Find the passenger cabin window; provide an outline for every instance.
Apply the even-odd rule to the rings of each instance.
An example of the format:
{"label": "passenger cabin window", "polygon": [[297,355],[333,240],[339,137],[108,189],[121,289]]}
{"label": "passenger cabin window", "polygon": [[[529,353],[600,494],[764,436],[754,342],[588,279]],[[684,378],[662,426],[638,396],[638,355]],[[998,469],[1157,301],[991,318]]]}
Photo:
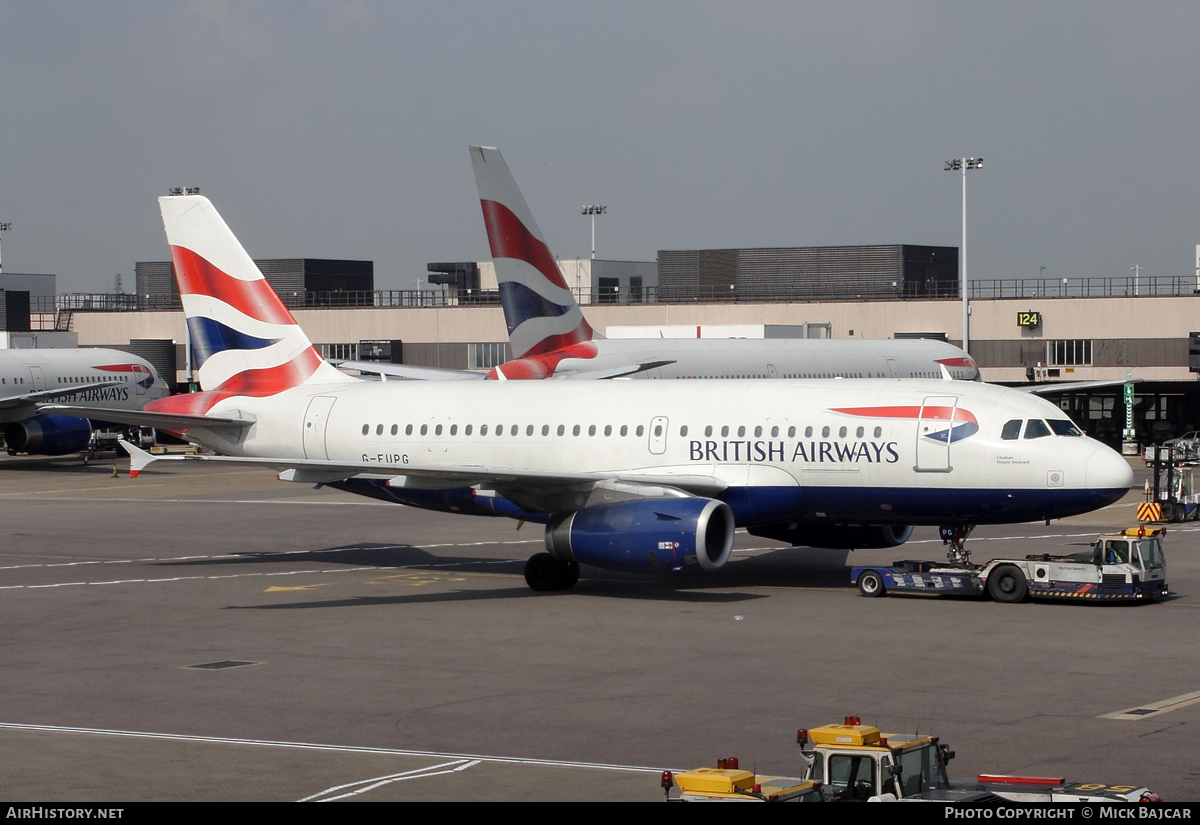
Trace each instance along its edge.
{"label": "passenger cabin window", "polygon": [[1021,429],[1022,421],[1018,419],[1012,420],[1005,423],[1002,429],[1001,438],[1004,440],[1015,440],[1019,438]]}

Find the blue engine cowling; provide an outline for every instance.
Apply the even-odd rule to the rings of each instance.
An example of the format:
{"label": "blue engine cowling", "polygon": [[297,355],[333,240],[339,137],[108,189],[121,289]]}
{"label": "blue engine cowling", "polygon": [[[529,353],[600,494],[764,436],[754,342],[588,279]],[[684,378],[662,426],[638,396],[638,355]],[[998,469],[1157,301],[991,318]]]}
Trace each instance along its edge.
{"label": "blue engine cowling", "polygon": [[555,515],[547,523],[545,536],[548,553],[556,558],[614,570],[663,572],[685,570],[715,571],[723,566],[731,554],[734,534],[734,516],[724,502],[701,498],[655,498],[634,500]]}
{"label": "blue engine cowling", "polygon": [[795,546],[836,549],[878,549],[898,547],[906,542],[912,534],[913,527],[906,525],[816,525],[795,522],[783,524],[750,526],[747,531],[756,536],[789,542]]}
{"label": "blue engine cowling", "polygon": [[88,446],[92,433],[91,423],[86,419],[59,415],[46,414],[21,422],[11,424],[4,430],[5,442],[10,452],[52,456],[65,455],[81,451]]}

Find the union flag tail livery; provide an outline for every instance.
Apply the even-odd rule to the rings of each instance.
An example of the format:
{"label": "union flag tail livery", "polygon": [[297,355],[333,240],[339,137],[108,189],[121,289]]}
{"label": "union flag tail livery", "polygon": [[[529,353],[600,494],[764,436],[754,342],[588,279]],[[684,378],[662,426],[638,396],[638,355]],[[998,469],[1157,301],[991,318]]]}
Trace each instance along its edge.
{"label": "union flag tail livery", "polygon": [[597,338],[564,280],[554,259],[499,151],[495,148],[472,146],[470,150],[483,213],[514,358],[542,355]]}
{"label": "union flag tail livery", "polygon": [[356,380],[325,362],[208,199],[192,195],[160,197],[159,202],[185,314],[202,393],[162,400],[154,409],[203,414],[221,399],[236,396],[266,397],[307,383],[334,384]]}

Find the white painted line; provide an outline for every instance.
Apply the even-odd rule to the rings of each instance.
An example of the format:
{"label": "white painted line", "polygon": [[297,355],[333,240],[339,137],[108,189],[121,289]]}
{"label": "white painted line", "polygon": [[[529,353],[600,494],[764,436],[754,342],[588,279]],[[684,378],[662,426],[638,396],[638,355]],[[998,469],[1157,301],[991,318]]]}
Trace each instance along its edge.
{"label": "white painted line", "polygon": [[370,571],[399,572],[412,570],[425,571],[432,567],[447,568],[473,566],[479,564],[517,564],[522,562],[518,558],[505,560],[489,560],[482,562],[468,561],[436,565],[364,566],[324,569],[310,569],[266,572],[262,571],[235,574],[206,576],[200,575],[142,579],[57,583],[38,585],[16,585],[0,586],[0,590],[41,589],[83,585],[92,586],[139,583],[157,583],[266,577],[305,575],[329,575],[345,573]]}
{"label": "white painted line", "polygon": [[641,773],[660,773],[665,768],[529,758],[448,753],[430,751],[395,749],[364,746],[346,746],[326,744],[158,733],[151,732],[24,724],[0,722],[0,730],[104,736],[139,739],[217,744],[346,753],[390,755],[435,759],[471,760],[481,763],[509,764],[576,768]]}
{"label": "white painted line", "polygon": [[1103,715],[1096,718],[1127,720],[1143,719],[1160,715],[1200,703],[1200,690],[1171,698]]}
{"label": "white painted line", "polygon": [[[346,798],[360,794],[394,782],[417,778],[425,778],[459,772],[481,763],[479,759],[467,761],[463,760],[457,760],[429,767],[387,776],[370,779],[331,788],[314,795],[298,800],[302,802],[313,801],[328,802]],[[353,791],[330,797],[325,795],[366,783],[373,783]]]}

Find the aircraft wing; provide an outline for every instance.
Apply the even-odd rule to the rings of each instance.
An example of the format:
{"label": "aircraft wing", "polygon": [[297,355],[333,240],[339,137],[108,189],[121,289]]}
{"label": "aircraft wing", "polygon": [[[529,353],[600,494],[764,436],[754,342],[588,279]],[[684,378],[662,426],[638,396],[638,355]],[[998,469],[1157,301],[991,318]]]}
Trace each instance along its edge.
{"label": "aircraft wing", "polygon": [[1143,379],[1135,377],[1127,379],[1107,379],[1090,381],[1070,382],[1061,382],[1023,386],[1019,385],[1012,388],[1024,392],[1042,395],[1076,391],[1115,386],[1120,386],[1127,383],[1141,383]]}
{"label": "aircraft wing", "polygon": [[660,468],[655,474],[616,471],[584,473],[556,472],[464,465],[446,465],[397,464],[381,461],[348,462],[314,459],[191,455],[153,455],[123,440],[121,444],[130,455],[130,476],[135,477],[150,464],[157,461],[211,462],[274,468],[278,471],[280,480],[310,483],[328,483],[361,475],[389,477],[388,486],[424,489],[446,489],[471,486],[494,490],[531,509],[545,511],[577,509],[587,506],[598,491],[607,502],[613,499],[688,495],[713,496],[724,490],[728,485],[716,477],[685,473],[673,474]]}
{"label": "aircraft wing", "polygon": [[332,361],[334,365],[340,368],[409,380],[483,380],[485,373],[422,366],[360,361]]}
{"label": "aircraft wing", "polygon": [[37,403],[60,396],[81,392],[93,389],[116,386],[122,382],[115,381],[104,381],[69,386],[0,397],[0,409],[6,409],[32,403]]}
{"label": "aircraft wing", "polygon": [[230,418],[207,415],[112,409],[76,405],[42,404],[38,406],[39,412],[51,413],[140,426],[148,426],[171,431],[181,431],[196,427],[206,427],[212,429],[238,429],[251,426],[255,421],[254,417],[240,418]]}

